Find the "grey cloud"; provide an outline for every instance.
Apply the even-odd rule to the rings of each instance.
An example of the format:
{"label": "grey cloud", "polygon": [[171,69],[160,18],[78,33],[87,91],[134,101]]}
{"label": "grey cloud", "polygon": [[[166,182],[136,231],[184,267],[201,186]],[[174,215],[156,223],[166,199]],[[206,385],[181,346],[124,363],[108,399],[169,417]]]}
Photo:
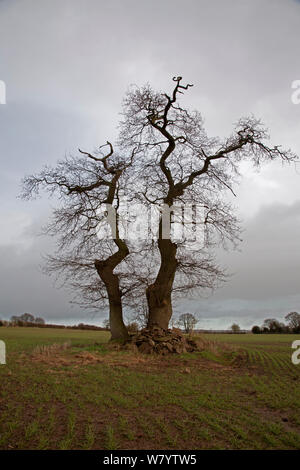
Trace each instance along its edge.
{"label": "grey cloud", "polygon": [[218,325],[228,326],[229,319],[240,322],[244,327],[249,327],[255,322],[262,322],[264,318],[272,316],[282,319],[285,314],[293,310],[300,311],[299,279],[300,269],[300,201],[297,201],[292,205],[278,204],[262,207],[260,211],[247,222],[244,233],[244,240],[241,244],[239,251],[227,253],[219,252],[219,258],[221,263],[225,264],[232,275],[228,282],[211,297],[197,300],[191,300],[180,307],[198,312],[205,325],[210,324],[212,328]]}
{"label": "grey cloud", "polygon": [[[5,80],[7,87],[7,105],[0,107],[0,218],[1,222],[0,241],[1,256],[0,271],[1,300],[0,311],[4,315],[19,313],[26,309],[41,313],[45,311],[50,318],[86,318],[86,312],[69,308],[69,293],[54,290],[51,280],[40,275],[38,268],[43,243],[25,230],[37,230],[44,213],[49,210],[50,203],[43,199],[31,204],[16,200],[20,179],[25,173],[38,171],[44,163],[52,163],[79,146],[93,148],[116,136],[121,98],[130,83],[142,84],[148,81],[156,88],[168,89],[171,76],[180,74],[195,85],[185,97],[185,103],[203,112],[209,134],[229,135],[234,122],[241,116],[252,112],[263,120],[271,130],[272,142],[291,147],[300,154],[299,132],[300,107],[291,103],[291,82],[300,78],[299,61],[300,4],[294,0],[255,0],[251,2],[244,0],[187,0],[184,4],[178,0],[143,2],[136,0],[113,0],[109,2],[94,0],[47,0],[40,2],[33,0],[1,0],[0,5],[0,39],[1,61],[0,79]],[[285,310],[296,309],[299,298],[298,275],[299,205],[300,195],[299,174],[292,169],[269,164],[258,176],[244,168],[242,183],[237,189],[238,198],[235,202],[246,230],[240,252],[220,253],[220,257],[234,275],[231,280],[210,299],[188,302],[181,307],[199,309],[206,325],[227,325],[232,318],[246,325],[272,311],[279,315]]]}
{"label": "grey cloud", "polygon": [[62,288],[58,288],[59,284],[42,273],[41,269],[42,259],[42,255],[50,251],[51,243],[35,239],[35,243],[28,248],[24,248],[21,244],[12,246],[8,245],[0,247],[1,271],[0,297],[1,301],[0,318],[7,319],[12,315],[18,315],[25,312],[29,312],[37,316],[41,316],[49,322],[64,323],[82,322],[89,323],[99,323],[105,314],[101,311],[98,312],[84,311],[77,306],[70,303],[72,297],[71,293]]}

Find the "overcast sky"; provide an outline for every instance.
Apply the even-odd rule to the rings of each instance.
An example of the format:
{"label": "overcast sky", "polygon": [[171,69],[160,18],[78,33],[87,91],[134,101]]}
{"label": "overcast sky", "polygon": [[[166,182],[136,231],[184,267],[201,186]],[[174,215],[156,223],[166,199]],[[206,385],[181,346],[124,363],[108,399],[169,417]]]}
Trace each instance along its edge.
{"label": "overcast sky", "polygon": [[[50,164],[81,147],[93,148],[115,137],[122,97],[130,83],[141,85],[148,81],[155,89],[170,90],[172,76],[179,75],[195,85],[185,96],[185,104],[202,112],[209,134],[226,136],[239,117],[252,113],[261,118],[270,130],[272,143],[290,147],[300,155],[300,105],[291,103],[292,82],[300,79],[300,2],[293,0],[158,0],[42,0],[0,0],[0,79],[7,84],[6,104],[0,104],[0,221],[0,317],[5,318],[27,311],[53,322],[78,322],[99,323],[106,312],[95,315],[70,305],[71,293],[53,287],[53,280],[40,273],[41,254],[51,250],[50,242],[37,236],[40,226],[50,212],[51,204],[46,198],[33,202],[17,200],[22,175],[37,171],[46,163]],[[300,165],[285,167],[275,163],[267,165],[259,174],[246,166],[242,166],[243,177],[234,202],[243,221],[244,233],[240,251],[222,254],[221,260],[233,275],[224,287],[208,298],[188,301],[176,307],[176,312],[192,311],[199,314],[202,328],[226,328],[235,320],[243,327],[250,327],[268,317],[281,318],[291,310],[300,310]]]}

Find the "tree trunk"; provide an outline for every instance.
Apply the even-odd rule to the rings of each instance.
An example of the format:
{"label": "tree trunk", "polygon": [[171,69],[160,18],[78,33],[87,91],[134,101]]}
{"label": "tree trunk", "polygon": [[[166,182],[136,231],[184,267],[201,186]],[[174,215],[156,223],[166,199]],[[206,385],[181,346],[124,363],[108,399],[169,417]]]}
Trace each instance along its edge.
{"label": "tree trunk", "polygon": [[126,340],[128,337],[128,332],[126,327],[123,321],[123,316],[121,299],[121,295],[119,287],[119,281],[116,275],[112,274],[112,278],[106,286],[108,294],[109,299],[110,327],[111,335],[111,339],[121,339]]}
{"label": "tree trunk", "polygon": [[120,339],[124,340],[128,339],[128,331],[123,321],[122,302],[118,276],[113,273],[116,264],[119,264],[121,258],[125,258],[129,252],[125,250],[122,254],[120,250],[118,252],[111,256],[105,261],[95,260],[95,266],[99,275],[106,287],[109,303],[109,319],[110,323],[111,339]]}
{"label": "tree trunk", "polygon": [[168,329],[169,322],[172,316],[172,306],[171,297],[173,284],[177,266],[176,254],[177,248],[176,244],[168,239],[159,239],[158,246],[161,257],[161,265],[156,279],[154,283],[148,287],[146,292],[149,311],[148,325],[146,326],[151,329],[155,326],[165,329]]}

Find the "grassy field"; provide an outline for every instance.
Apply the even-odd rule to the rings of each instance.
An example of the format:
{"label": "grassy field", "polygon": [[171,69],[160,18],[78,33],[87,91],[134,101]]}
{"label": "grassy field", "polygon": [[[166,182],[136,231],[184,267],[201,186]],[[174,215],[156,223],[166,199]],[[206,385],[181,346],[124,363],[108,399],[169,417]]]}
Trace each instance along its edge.
{"label": "grassy field", "polygon": [[7,344],[7,365],[0,365],[0,449],[254,449],[300,449],[300,367],[291,363],[291,343],[298,335],[207,335],[207,340],[230,344],[245,351],[219,352],[214,346],[205,352],[164,357],[143,356],[130,351],[111,351],[106,344],[109,336],[106,332],[29,328],[0,328],[0,338]]}

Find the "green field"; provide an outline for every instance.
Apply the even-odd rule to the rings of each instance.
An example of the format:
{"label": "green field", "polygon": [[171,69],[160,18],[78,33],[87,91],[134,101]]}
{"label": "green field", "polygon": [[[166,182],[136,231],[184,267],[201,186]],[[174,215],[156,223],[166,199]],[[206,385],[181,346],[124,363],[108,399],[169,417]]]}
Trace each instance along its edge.
{"label": "green field", "polygon": [[[4,328],[0,329],[0,338],[7,343],[7,365],[0,365],[0,449],[7,449],[271,449],[300,449],[300,367],[291,363],[291,342],[300,335],[206,335],[209,341],[234,345],[237,351],[230,352],[230,347],[221,352],[213,343],[209,350],[198,353],[158,357],[141,355],[131,351],[113,351],[107,347],[108,332],[28,328]],[[240,354],[238,347],[246,352]]]}

